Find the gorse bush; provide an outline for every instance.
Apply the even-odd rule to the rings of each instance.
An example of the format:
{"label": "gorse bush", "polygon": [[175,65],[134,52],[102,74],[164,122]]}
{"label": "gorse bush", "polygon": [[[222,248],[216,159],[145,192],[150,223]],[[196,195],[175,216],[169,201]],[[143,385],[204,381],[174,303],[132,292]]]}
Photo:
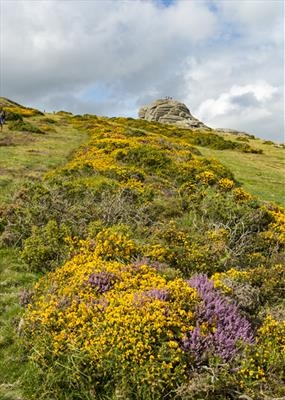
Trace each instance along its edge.
{"label": "gorse bush", "polygon": [[263,386],[264,390],[268,390],[269,385],[274,386],[281,396],[285,396],[285,388],[284,384],[285,376],[285,350],[285,321],[280,322],[276,320],[270,315],[268,315],[263,322],[257,332],[256,339],[256,345],[253,347],[248,347],[245,353],[245,357],[237,374],[237,378],[241,387],[248,387],[250,395],[255,396],[255,388],[261,385]]}
{"label": "gorse bush", "polygon": [[[34,254],[42,254],[43,250],[39,240],[33,241],[35,229],[39,238],[49,221],[55,221],[58,226],[65,226],[73,237],[84,239],[91,237],[89,226],[99,221],[102,228],[120,224],[129,225],[134,238],[150,245],[141,247],[140,256],[146,255],[154,260],[157,255],[161,261],[179,269],[186,278],[197,272],[212,273],[236,267],[243,268],[254,267],[264,263],[278,263],[284,248],[283,231],[284,211],[263,206],[237,185],[230,171],[214,159],[204,158],[197,154],[191,145],[179,137],[171,138],[166,128],[167,136],[162,136],[163,127],[154,125],[162,135],[158,137],[147,131],[144,123],[144,135],[129,136],[132,128],[109,123],[90,117],[73,117],[74,125],[86,130],[86,122],[91,136],[88,144],[77,152],[67,165],[55,172],[48,174],[43,182],[30,185],[20,191],[11,206],[0,211],[2,234],[0,240],[5,244],[13,244],[33,248]],[[24,259],[32,270],[44,271],[57,262],[38,263],[24,250]]]}
{"label": "gorse bush", "polygon": [[120,251],[122,259],[127,259],[134,247],[130,241],[122,236],[113,240],[117,247],[108,248],[102,253],[102,241],[104,237],[99,233],[94,247],[82,247],[80,253],[55,272],[42,279],[37,285],[25,315],[22,335],[32,344],[31,357],[45,371],[47,359],[52,363],[54,376],[60,368],[61,381],[50,382],[53,395],[69,387],[85,392],[92,391],[95,399],[102,387],[112,396],[119,390],[126,398],[173,398],[173,392],[182,384],[191,379],[193,369],[209,364],[211,357],[228,362],[247,343],[253,342],[253,336],[249,322],[241,316],[237,307],[231,304],[213,288],[213,283],[203,276],[187,281],[177,278],[168,279],[163,269],[140,262],[129,264],[102,259],[107,254],[114,259]]}
{"label": "gorse bush", "polygon": [[215,286],[221,289],[226,294],[228,294],[237,301],[239,305],[246,309],[251,306],[252,301],[255,307],[267,305],[272,305],[283,301],[285,286],[285,272],[284,265],[280,264],[275,264],[271,266],[267,265],[267,266],[262,265],[257,267],[241,271],[233,268],[224,273],[217,273],[212,276],[215,282]]}
{"label": "gorse bush", "polygon": [[62,225],[58,226],[57,221],[50,220],[44,227],[40,228],[35,226],[32,230],[32,235],[24,241],[23,248],[21,252],[21,257],[29,266],[32,271],[39,272],[45,272],[52,269],[60,264],[67,256],[67,248],[66,239],[70,232],[66,226]]}
{"label": "gorse bush", "polygon": [[[230,140],[226,140],[221,137],[221,136],[213,134],[214,133],[203,133],[198,136],[196,136],[193,140],[193,144],[199,146],[208,147],[219,150],[233,149],[241,151],[245,153],[250,153],[261,154],[263,150],[259,149],[255,149],[246,143],[242,143],[234,142]],[[238,138],[239,140],[243,139],[243,141],[244,141],[248,140],[245,138]]]}
{"label": "gorse bush", "polygon": [[122,152],[117,154],[117,160],[125,163],[129,163],[130,165],[134,165],[139,166],[149,171],[154,171],[162,170],[166,167],[171,163],[171,159],[158,149],[152,146],[148,145],[140,145],[142,146],[132,149],[128,150],[125,154]]}
{"label": "gorse bush", "polygon": [[[136,128],[140,128],[139,132],[142,132],[150,130],[154,133],[159,135],[163,134],[169,136],[182,138],[190,143],[194,145],[221,150],[226,150],[230,149],[248,153],[261,154],[262,150],[253,148],[246,143],[241,143],[226,139],[212,131],[208,132],[201,130],[192,131],[188,129],[179,129],[175,126],[166,126],[162,124],[154,122],[149,122],[144,120],[128,119],[127,123],[128,125],[127,132],[136,132]],[[126,125],[126,120],[121,118],[116,118],[115,121],[123,125]],[[254,139],[254,135],[249,135],[247,136]],[[241,138],[244,142],[247,138]],[[130,127],[134,128],[131,131]]]}
{"label": "gorse bush", "polygon": [[[18,105],[14,105],[16,106],[5,106],[4,109],[8,116],[15,114],[25,118],[29,117],[40,116],[44,115],[42,112],[36,109],[25,107]],[[9,118],[7,119],[12,120],[15,118],[11,117],[13,118]]]}
{"label": "gorse bush", "polygon": [[[212,132],[194,132],[160,124],[121,118],[100,118],[88,115],[74,117],[61,111],[55,118],[65,125],[90,133],[88,142],[72,155],[66,164],[47,174],[43,179],[24,186],[13,199],[13,203],[0,209],[0,244],[18,247],[22,258],[31,271],[44,275],[36,285],[21,301],[25,308],[21,328],[21,342],[32,372],[23,379],[27,398],[69,400],[77,399],[98,400],[103,398],[141,400],[165,398],[174,399],[238,399],[244,396],[259,400],[266,396],[282,396],[283,343],[274,332],[282,334],[284,327],[277,311],[282,305],[284,282],[285,213],[283,209],[271,204],[262,203],[239,186],[231,172],[215,159],[202,157],[192,143],[218,148],[255,152],[247,143],[236,143],[224,140]],[[272,355],[267,351],[272,342]]]}
{"label": "gorse bush", "polygon": [[9,126],[9,129],[12,130],[28,132],[42,134],[44,133],[41,129],[34,125],[29,122],[23,121],[19,119],[18,119],[11,121],[8,126]]}

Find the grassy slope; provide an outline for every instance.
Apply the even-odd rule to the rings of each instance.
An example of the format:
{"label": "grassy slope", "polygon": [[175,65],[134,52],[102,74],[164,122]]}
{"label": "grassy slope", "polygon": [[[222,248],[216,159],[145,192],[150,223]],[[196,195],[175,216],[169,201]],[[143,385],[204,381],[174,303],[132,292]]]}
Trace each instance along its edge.
{"label": "grassy slope", "polygon": [[19,391],[17,387],[20,376],[24,373],[25,367],[23,360],[19,360],[17,356],[17,347],[13,340],[17,326],[19,321],[18,317],[20,309],[19,302],[19,292],[36,280],[36,276],[25,271],[23,265],[19,259],[16,251],[9,249],[7,250],[0,250],[0,339],[0,399],[21,399]]}
{"label": "grassy slope", "polygon": [[[57,123],[52,125],[52,130],[44,135],[10,131],[6,124],[0,135],[0,172],[0,203],[11,202],[15,191],[27,180],[38,178],[47,171],[65,162],[71,153],[85,140],[87,136],[64,123],[64,117],[57,115],[47,115],[29,118],[28,121],[39,127],[44,117],[53,118]],[[25,364],[16,358],[17,351],[13,342],[15,328],[18,324],[19,306],[19,293],[36,279],[35,275],[26,272],[16,250],[10,249],[0,250],[0,399],[22,399],[17,388],[19,379],[25,369]]]}
{"label": "grassy slope", "polygon": [[[67,156],[75,149],[76,149],[85,138],[84,134],[80,133],[71,127],[64,125],[64,118],[57,115],[47,115],[56,121],[56,125],[52,127],[52,131],[43,135],[26,132],[9,131],[6,125],[0,135],[0,201],[3,202],[11,201],[11,196],[17,187],[23,184],[24,180],[40,177],[45,172],[65,162]],[[35,125],[39,125],[43,117],[33,117],[28,120]],[[1,141],[9,145],[1,145]]]}
{"label": "grassy slope", "polygon": [[[263,150],[263,154],[256,154],[244,153],[231,150],[216,150],[203,147],[198,148],[204,156],[216,158],[224,164],[233,172],[235,177],[248,192],[266,201],[273,201],[285,207],[285,148],[276,146],[272,144],[265,144],[261,139],[249,139],[248,144],[254,148]],[[232,134],[229,139],[234,140],[234,136]],[[229,138],[225,136],[226,140]]]}
{"label": "grassy slope", "polygon": [[[50,131],[43,135],[9,131],[6,125],[0,136],[0,185],[0,203],[12,202],[14,191],[21,186],[25,180],[38,178],[47,171],[65,162],[70,153],[75,149],[88,137],[65,123],[65,116],[47,114],[44,116],[37,116],[27,119],[35,125],[40,126],[44,118],[48,117],[54,119],[55,123]],[[19,292],[36,279],[35,275],[26,272],[15,250],[0,250],[0,257],[0,391],[0,399],[21,399],[17,383],[25,369],[25,365],[15,357],[17,353],[13,341],[14,329],[17,325],[19,312],[18,299]],[[205,148],[200,148],[201,153],[207,156],[216,157],[232,169],[236,177],[248,191],[266,200],[273,200],[285,206],[284,189],[284,170],[285,150],[276,148],[272,145],[264,145],[260,140],[251,140],[249,144],[256,148],[263,148],[264,154],[246,154],[235,151],[224,150],[222,151]],[[234,139],[231,135],[230,140]]]}

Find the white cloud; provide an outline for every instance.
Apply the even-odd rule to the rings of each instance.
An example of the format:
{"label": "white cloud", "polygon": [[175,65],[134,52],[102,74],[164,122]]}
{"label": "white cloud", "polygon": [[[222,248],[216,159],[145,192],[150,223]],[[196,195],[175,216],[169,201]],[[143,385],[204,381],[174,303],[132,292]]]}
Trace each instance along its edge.
{"label": "white cloud", "polygon": [[245,37],[248,43],[255,43],[260,44],[261,40],[268,43],[279,43],[284,40],[284,33],[283,29],[284,25],[284,0],[213,0],[217,6],[224,21],[238,29],[241,36]]}
{"label": "white cloud", "polygon": [[270,85],[267,82],[261,81],[255,84],[249,84],[245,86],[241,86],[235,85],[231,88],[230,93],[233,96],[241,96],[245,94],[252,93],[253,95],[258,101],[263,102],[271,99],[273,96],[278,90],[278,89]]}
{"label": "white cloud", "polygon": [[[275,141],[281,140],[281,136],[278,136],[278,129],[280,133],[284,127],[282,119],[282,110],[280,110],[280,103],[275,99],[278,99],[279,93],[278,89],[270,85],[267,82],[261,81],[254,84],[250,84],[242,86],[236,85],[232,86],[228,92],[221,93],[217,98],[211,98],[204,101],[200,105],[196,114],[207,124],[215,128],[222,127],[227,127],[249,132],[260,136],[260,127],[262,124],[264,137],[270,137]],[[276,121],[276,115],[280,117]]]}
{"label": "white cloud", "polygon": [[[38,89],[46,90],[46,85],[41,84],[44,75],[48,75],[50,89],[59,87],[67,83],[71,85],[85,85],[102,80],[106,82],[118,79],[131,79],[134,73],[138,80],[145,72],[149,74],[161,67],[161,63],[169,64],[173,69],[175,61],[168,62],[172,52],[178,60],[185,53],[185,49],[200,40],[204,40],[214,32],[215,26],[214,22],[215,18],[207,9],[198,3],[180,2],[164,10],[155,6],[152,2],[116,1],[92,2],[83,0],[79,2],[56,1],[16,1],[2,2],[4,16],[4,28],[2,28],[4,60],[3,67],[7,86],[24,83],[22,79],[19,83],[17,78],[22,76],[29,78],[31,85],[34,79]],[[205,25],[206,29],[200,30],[199,22]]]}
{"label": "white cloud", "polygon": [[257,121],[260,117],[272,115],[264,107],[266,104],[278,91],[278,89],[270,85],[267,82],[261,81],[254,84],[250,84],[243,86],[235,85],[230,88],[229,92],[222,93],[215,99],[208,99],[202,102],[197,111],[197,115],[203,120],[207,121],[211,125],[211,121],[215,122],[215,117],[228,114],[234,112],[237,118],[239,118],[240,114],[246,115],[247,112],[251,110],[250,116],[253,117],[252,111],[255,110],[254,117]]}
{"label": "white cloud", "polygon": [[250,132],[259,137],[270,138],[277,141],[284,141],[284,59],[283,45],[271,44],[264,44],[262,40],[259,45],[250,46],[245,39],[236,38],[232,43],[219,42],[215,47],[205,48],[203,53],[189,57],[185,67],[185,86],[189,89],[184,100],[190,106],[192,113],[209,125],[215,127],[227,127]]}
{"label": "white cloud", "polygon": [[[25,104],[45,109],[68,109],[76,113],[93,112],[98,114],[135,116],[139,106],[158,97],[169,95],[186,103],[192,112],[208,118],[222,126],[232,122],[238,130],[241,125],[252,130],[253,123],[247,115],[254,109],[256,133],[260,136],[268,134],[267,125],[272,126],[272,137],[279,138],[283,134],[281,116],[283,97],[283,11],[282,1],[260,0],[232,1],[212,0],[173,1],[168,7],[161,6],[163,2],[155,0],[106,0],[102,1],[28,0],[0,0],[1,22],[0,28],[1,40],[1,79],[0,94]],[[244,120],[239,119],[242,113]]]}

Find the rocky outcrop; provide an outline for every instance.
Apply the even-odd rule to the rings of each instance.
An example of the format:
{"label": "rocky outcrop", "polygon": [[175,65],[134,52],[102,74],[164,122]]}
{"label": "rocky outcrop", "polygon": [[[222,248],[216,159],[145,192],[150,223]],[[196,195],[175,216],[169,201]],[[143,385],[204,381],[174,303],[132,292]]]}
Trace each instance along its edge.
{"label": "rocky outcrop", "polygon": [[139,118],[144,119],[148,121],[155,121],[167,124],[173,124],[183,128],[198,129],[211,129],[200,121],[192,115],[186,105],[178,101],[174,100],[170,98],[160,99],[155,101],[149,105],[141,107],[138,114]]}
{"label": "rocky outcrop", "polygon": [[224,128],[215,128],[214,131],[218,133],[225,133],[235,135],[242,136],[244,136],[255,139],[255,136],[246,132],[237,130],[236,129]]}

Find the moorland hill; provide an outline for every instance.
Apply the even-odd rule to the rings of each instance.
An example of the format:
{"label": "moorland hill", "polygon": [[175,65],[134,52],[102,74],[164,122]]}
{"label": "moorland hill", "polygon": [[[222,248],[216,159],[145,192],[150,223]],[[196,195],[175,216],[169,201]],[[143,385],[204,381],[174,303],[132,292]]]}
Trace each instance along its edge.
{"label": "moorland hill", "polygon": [[[0,138],[0,178],[1,190],[0,227],[0,274],[2,293],[0,300],[0,395],[6,399],[115,399],[147,400],[156,399],[266,399],[284,396],[284,341],[285,333],[284,288],[285,212],[282,204],[284,149],[258,139],[198,129],[192,130],[140,119],[98,117],[94,115],[76,115],[63,111],[52,114],[44,113],[11,102],[6,105],[9,117]],[[248,191],[236,174],[237,169],[246,183],[261,182],[263,191],[261,197],[255,195],[260,189],[256,183]],[[244,168],[252,163],[263,165],[260,176],[253,171],[243,174]],[[265,173],[271,180],[266,188]]]}

